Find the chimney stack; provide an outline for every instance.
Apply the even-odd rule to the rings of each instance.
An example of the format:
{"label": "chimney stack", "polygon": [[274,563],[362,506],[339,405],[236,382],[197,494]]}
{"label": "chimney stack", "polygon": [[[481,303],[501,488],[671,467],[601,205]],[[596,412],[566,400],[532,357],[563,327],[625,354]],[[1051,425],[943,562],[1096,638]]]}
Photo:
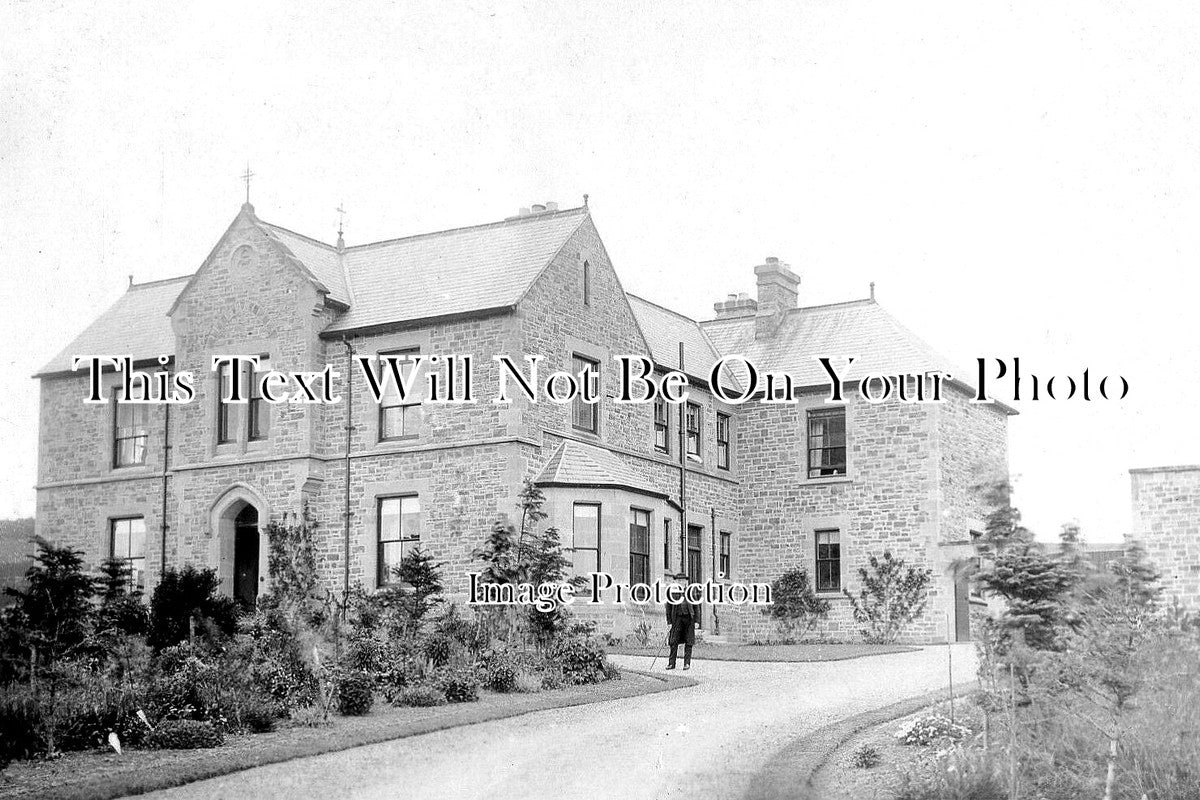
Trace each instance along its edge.
{"label": "chimney stack", "polygon": [[748,317],[754,316],[759,304],[745,293],[730,293],[726,301],[719,301],[713,305],[718,319],[724,319]]}
{"label": "chimney stack", "polygon": [[789,269],[788,265],[771,256],[766,258],[765,263],[756,267],[754,271],[757,278],[757,307],[755,316],[756,328],[755,334],[757,339],[769,338],[773,336],[787,311],[796,308],[800,278]]}

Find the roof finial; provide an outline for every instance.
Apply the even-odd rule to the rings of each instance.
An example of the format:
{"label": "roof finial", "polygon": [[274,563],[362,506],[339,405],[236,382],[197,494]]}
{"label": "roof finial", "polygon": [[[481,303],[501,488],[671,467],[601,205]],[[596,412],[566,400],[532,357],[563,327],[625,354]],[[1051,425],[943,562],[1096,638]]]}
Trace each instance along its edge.
{"label": "roof finial", "polygon": [[875,301],[875,282],[871,281],[869,285],[870,289],[870,299]]}
{"label": "roof finial", "polygon": [[246,189],[246,199],[245,201],[246,205],[250,205],[250,181],[254,174],[251,170],[249,162],[247,162],[246,169],[244,173],[240,177],[244,180]]}
{"label": "roof finial", "polygon": [[134,284],[134,275],[129,273],[128,278],[128,288],[132,288]]}
{"label": "roof finial", "polygon": [[339,203],[339,206],[335,209],[339,216],[337,247],[339,250],[344,249],[344,241],[343,237],[344,225],[344,216],[345,212],[344,207],[344,203]]}
{"label": "roof finial", "polygon": [[583,204],[585,208],[587,208],[589,204],[589,194],[585,193],[583,195]]}

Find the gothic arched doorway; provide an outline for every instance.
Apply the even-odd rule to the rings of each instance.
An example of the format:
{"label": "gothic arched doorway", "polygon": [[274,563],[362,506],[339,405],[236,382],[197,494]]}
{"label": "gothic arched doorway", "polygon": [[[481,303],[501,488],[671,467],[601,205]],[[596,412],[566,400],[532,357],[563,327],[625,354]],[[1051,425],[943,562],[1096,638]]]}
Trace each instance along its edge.
{"label": "gothic arched doorway", "polygon": [[233,596],[244,608],[253,608],[257,602],[260,579],[260,540],[258,524],[259,520],[258,510],[252,505],[246,504],[237,514],[234,520]]}

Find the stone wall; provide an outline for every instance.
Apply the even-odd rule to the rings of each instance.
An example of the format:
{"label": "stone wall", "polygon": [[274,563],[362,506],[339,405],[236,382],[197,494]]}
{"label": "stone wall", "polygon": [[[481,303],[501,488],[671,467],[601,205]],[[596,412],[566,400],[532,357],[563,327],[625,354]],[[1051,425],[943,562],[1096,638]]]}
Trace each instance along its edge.
{"label": "stone wall", "polygon": [[1143,546],[1149,559],[1162,574],[1164,601],[1170,602],[1174,600],[1191,609],[1200,609],[1200,465],[1130,470],[1132,489],[1133,529],[1130,538]]}

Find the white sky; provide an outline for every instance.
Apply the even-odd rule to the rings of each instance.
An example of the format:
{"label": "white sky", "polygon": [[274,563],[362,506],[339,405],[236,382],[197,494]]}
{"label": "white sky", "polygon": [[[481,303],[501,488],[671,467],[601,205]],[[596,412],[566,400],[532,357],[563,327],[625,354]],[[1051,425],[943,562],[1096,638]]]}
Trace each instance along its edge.
{"label": "white sky", "polygon": [[1124,403],[1021,403],[1010,427],[1011,464],[1027,523],[1047,537],[1075,518],[1093,542],[1119,538],[1129,525],[1129,467],[1200,462],[1200,428],[1190,399],[1200,395],[1195,307],[1200,288],[1200,5],[1185,3],[777,3],[327,3],[152,4],[8,2],[0,3],[0,274],[7,302],[0,318],[0,362],[12,377],[0,401],[0,515],[32,513],[36,472],[37,385],[28,377],[124,291],[129,272],[141,281],[193,272],[240,207],[245,162],[256,172],[251,197],[261,218],[331,241],[339,202],[346,203],[349,244],[498,219],[543,199],[575,206],[588,191],[597,224],[627,289],[704,319],[728,291],[753,291],[752,266],[775,254],[800,273],[803,305],[863,297],[874,279],[881,304],[960,364],[980,356],[1021,356],[1024,371],[1045,374],[1124,374],[1134,387]]}

